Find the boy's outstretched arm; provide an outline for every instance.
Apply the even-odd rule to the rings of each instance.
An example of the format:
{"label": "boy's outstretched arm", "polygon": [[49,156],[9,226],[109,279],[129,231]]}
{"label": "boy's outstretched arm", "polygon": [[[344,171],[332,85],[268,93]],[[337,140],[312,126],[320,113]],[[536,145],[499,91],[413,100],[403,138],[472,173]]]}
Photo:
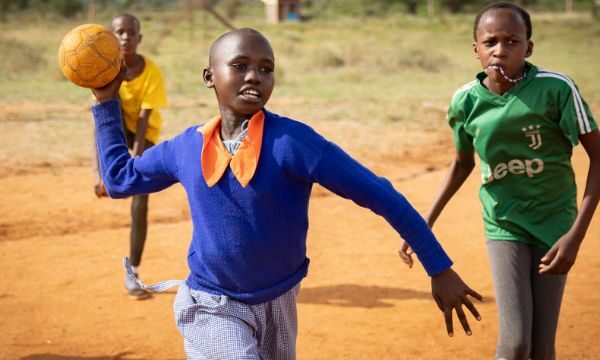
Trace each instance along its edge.
{"label": "boy's outstretched arm", "polygon": [[[461,187],[471,173],[475,165],[474,151],[463,152],[457,151],[456,156],[451,165],[444,181],[425,219],[428,224],[431,228],[446,205],[453,196]],[[398,253],[402,260],[411,268],[414,262],[412,256],[413,252],[406,241],[403,240]]]}
{"label": "boy's outstretched arm", "polygon": [[451,268],[452,262],[436,239],[429,226],[414,208],[393,186],[387,179],[378,177],[347,154],[334,144],[330,143],[322,151],[320,160],[312,172],[313,179],[324,187],[345,198],[350,199],[360,206],[364,207],[385,218],[392,227],[411,245],[426,271],[432,279],[432,294],[438,306],[444,313],[448,335],[453,336],[452,314],[455,310],[466,333],[470,335],[471,331],[466,317],[461,306],[465,305],[477,319],[481,318],[477,310],[468,297],[471,296],[481,300],[481,296],[465,284],[462,280]]}
{"label": "boy's outstretched arm", "polygon": [[590,159],[589,167],[585,189],[581,205],[577,216],[574,223],[569,231],[559,239],[540,261],[539,268],[539,274],[564,274],[568,273],[575,261],[582,241],[588,228],[600,199],[600,131],[597,129],[589,133],[580,136],[579,139]]}

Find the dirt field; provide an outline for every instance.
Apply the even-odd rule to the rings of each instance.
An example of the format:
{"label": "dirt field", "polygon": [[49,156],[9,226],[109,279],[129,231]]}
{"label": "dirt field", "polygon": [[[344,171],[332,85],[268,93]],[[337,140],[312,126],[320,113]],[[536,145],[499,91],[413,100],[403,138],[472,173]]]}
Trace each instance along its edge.
{"label": "dirt field", "polygon": [[[129,200],[97,200],[93,194],[87,161],[74,161],[58,165],[48,164],[31,168],[4,170],[0,179],[0,271],[0,359],[184,359],[182,340],[171,317],[174,291],[157,295],[146,301],[131,301],[124,293],[121,257],[128,252]],[[310,209],[309,252],[311,267],[299,296],[299,322],[298,359],[490,359],[494,349],[497,319],[480,218],[480,206],[476,195],[478,180],[474,175],[453,200],[438,222],[435,231],[456,263],[455,268],[471,286],[484,295],[486,301],[478,306],[484,321],[472,321],[473,337],[456,330],[455,338],[447,338],[441,314],[431,299],[429,280],[420,265],[409,271],[396,256],[398,237],[385,222],[371,213],[322,189],[315,190]],[[600,218],[597,213],[568,282],[558,334],[559,359],[597,359],[600,353],[600,312],[596,309],[600,292],[596,285],[600,259],[594,255],[600,251]],[[185,197],[181,188],[175,187],[150,198],[150,228],[143,264],[143,280],[150,282],[186,276],[185,256],[191,232]],[[445,166],[452,151],[447,138],[438,143],[438,159],[425,156],[431,145],[397,159],[366,158],[380,174],[390,178],[420,211],[425,211],[445,173]],[[573,159],[581,187],[587,167],[587,159],[582,149],[578,148]]]}

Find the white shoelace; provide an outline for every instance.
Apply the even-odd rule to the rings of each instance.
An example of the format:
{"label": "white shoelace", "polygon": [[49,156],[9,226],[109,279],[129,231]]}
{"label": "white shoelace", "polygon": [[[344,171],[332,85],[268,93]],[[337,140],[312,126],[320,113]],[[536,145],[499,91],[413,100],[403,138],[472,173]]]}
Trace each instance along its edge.
{"label": "white shoelace", "polygon": [[150,285],[146,285],[136,277],[133,271],[130,261],[128,257],[123,257],[123,264],[125,268],[127,277],[131,280],[136,282],[142,289],[153,292],[161,292],[175,286],[178,286],[185,282],[184,280],[171,280],[163,281]]}

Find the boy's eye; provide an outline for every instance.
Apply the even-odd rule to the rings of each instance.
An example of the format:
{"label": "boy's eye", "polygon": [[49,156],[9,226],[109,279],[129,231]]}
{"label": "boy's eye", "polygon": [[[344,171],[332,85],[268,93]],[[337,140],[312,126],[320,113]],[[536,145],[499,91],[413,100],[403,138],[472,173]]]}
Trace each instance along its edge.
{"label": "boy's eye", "polygon": [[262,72],[267,73],[272,73],[274,71],[273,68],[267,67],[262,67],[261,70]]}
{"label": "boy's eye", "polygon": [[236,63],[231,65],[234,69],[241,70],[242,70],[246,69],[246,65],[244,64],[238,63]]}

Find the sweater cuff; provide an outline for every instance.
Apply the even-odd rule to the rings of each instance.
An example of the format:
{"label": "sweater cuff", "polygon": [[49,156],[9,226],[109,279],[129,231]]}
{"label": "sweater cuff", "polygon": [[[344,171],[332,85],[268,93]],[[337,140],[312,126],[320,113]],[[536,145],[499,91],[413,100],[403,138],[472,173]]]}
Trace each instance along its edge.
{"label": "sweater cuff", "polygon": [[417,255],[420,261],[425,269],[427,273],[430,277],[435,276],[446,270],[454,264],[440,245],[430,250],[425,254]]}
{"label": "sweater cuff", "polygon": [[119,99],[113,99],[97,104],[92,107],[92,110],[96,125],[98,127],[116,122],[121,124],[121,105]]}

